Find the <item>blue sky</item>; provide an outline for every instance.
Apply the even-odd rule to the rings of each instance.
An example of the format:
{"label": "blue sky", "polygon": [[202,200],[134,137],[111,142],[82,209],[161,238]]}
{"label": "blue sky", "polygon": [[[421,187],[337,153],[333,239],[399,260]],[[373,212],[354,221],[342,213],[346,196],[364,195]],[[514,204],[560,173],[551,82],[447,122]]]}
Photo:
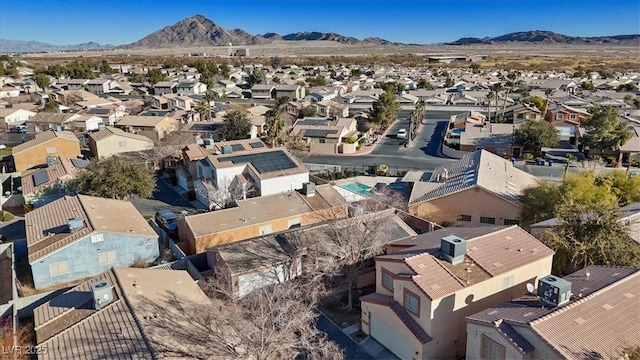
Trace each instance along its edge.
{"label": "blue sky", "polygon": [[253,34],[272,32],[283,34],[300,31],[334,32],[359,38],[376,36],[393,41],[423,44],[452,41],[462,37],[499,36],[510,32],[530,30],[548,30],[571,36],[596,36],[640,33],[640,0],[387,0],[327,0],[323,1],[235,0],[101,0],[44,0],[38,1],[16,0],[1,0],[0,5],[0,38],[16,40],[32,40],[56,44],[71,44],[93,41],[103,44],[123,44],[135,41],[158,29],[197,14],[204,15],[220,25],[230,29],[241,28]]}

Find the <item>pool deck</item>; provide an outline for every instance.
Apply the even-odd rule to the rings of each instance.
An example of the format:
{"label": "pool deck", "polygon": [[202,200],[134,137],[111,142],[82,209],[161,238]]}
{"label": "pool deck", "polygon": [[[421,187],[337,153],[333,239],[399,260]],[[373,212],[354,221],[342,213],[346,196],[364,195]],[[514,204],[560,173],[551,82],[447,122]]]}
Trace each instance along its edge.
{"label": "pool deck", "polygon": [[400,180],[401,178],[394,177],[374,176],[357,176],[355,177],[349,178],[332,181],[335,185],[341,185],[356,182],[373,188],[376,184],[380,183],[384,183],[389,184]]}

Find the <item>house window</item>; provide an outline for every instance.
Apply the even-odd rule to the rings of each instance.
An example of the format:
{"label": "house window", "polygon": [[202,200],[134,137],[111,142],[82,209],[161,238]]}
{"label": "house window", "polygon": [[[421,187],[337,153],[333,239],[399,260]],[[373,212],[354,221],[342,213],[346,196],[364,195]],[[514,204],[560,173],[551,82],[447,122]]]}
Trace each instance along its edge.
{"label": "house window", "polygon": [[114,249],[113,251],[110,251],[99,253],[99,264],[101,265],[105,265],[113,263],[117,261],[117,253]]}
{"label": "house window", "polygon": [[119,143],[118,143],[120,148],[126,148],[127,146],[127,141],[119,141]]}
{"label": "house window", "polygon": [[403,303],[403,307],[408,311],[418,317],[420,316],[420,297],[414,293],[405,288],[404,290]]}
{"label": "house window", "polygon": [[485,224],[495,224],[495,218],[491,217],[480,217],[480,223]]}
{"label": "house window", "polygon": [[556,114],[556,120],[564,120],[564,114],[558,113],[560,114]]}
{"label": "house window", "polygon": [[47,153],[49,154],[53,154],[57,153],[57,149],[54,145],[53,147],[47,147]]}
{"label": "house window", "polygon": [[49,265],[50,272],[50,276],[52,277],[67,274],[70,272],[69,265],[68,261],[60,261],[62,262],[53,263]]}
{"label": "house window", "polygon": [[570,114],[569,118],[572,119],[576,119],[576,114]]}
{"label": "house window", "polygon": [[504,219],[504,225],[519,225],[520,223],[520,221],[516,219]]}
{"label": "house window", "polygon": [[470,215],[459,215],[457,220],[459,221],[470,222],[472,221],[472,216]]}
{"label": "house window", "polygon": [[93,243],[102,242],[104,240],[103,235],[104,234],[96,234],[91,236],[91,243]]}
{"label": "house window", "polygon": [[322,139],[318,139],[318,142],[321,143],[326,143],[326,139],[320,138]]}
{"label": "house window", "polygon": [[382,286],[386,289],[393,292],[393,274],[383,268],[382,271]]}
{"label": "house window", "polygon": [[269,234],[273,232],[272,230],[272,226],[270,225],[263,225],[265,226],[260,226],[259,231],[259,235],[265,235]]}
{"label": "house window", "polygon": [[489,337],[483,334],[481,338],[481,351],[480,358],[484,360],[504,360],[506,355],[506,347],[503,346]]}

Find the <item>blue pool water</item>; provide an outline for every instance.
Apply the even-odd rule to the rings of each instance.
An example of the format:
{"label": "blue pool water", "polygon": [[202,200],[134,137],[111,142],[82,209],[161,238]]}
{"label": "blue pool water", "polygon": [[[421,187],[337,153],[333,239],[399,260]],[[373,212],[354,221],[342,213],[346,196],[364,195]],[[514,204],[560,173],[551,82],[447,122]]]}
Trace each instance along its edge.
{"label": "blue pool water", "polygon": [[345,189],[365,196],[369,196],[373,195],[370,191],[371,187],[368,186],[357,182],[354,182],[350,183],[346,183],[339,186]]}

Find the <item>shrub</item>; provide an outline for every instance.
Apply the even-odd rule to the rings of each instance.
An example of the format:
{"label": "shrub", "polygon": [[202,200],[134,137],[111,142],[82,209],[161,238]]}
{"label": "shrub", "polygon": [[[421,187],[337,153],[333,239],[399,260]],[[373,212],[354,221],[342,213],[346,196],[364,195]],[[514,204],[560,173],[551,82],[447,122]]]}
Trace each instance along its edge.
{"label": "shrub", "polygon": [[140,258],[136,258],[134,262],[132,263],[131,267],[136,268],[148,268],[150,264],[149,263],[147,260]]}

